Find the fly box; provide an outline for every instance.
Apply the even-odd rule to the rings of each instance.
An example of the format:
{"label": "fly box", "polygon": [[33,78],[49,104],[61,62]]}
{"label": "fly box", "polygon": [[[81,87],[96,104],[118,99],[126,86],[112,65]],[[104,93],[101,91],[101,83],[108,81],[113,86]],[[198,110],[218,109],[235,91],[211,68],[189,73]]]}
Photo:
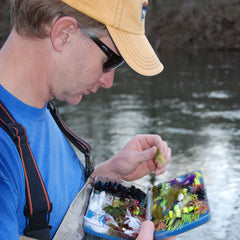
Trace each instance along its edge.
{"label": "fly box", "polygon": [[96,177],[90,198],[88,208],[84,220],[84,228],[85,232],[105,239],[136,239],[140,229],[141,223],[146,220],[152,220],[155,226],[155,230],[154,235],[155,239],[161,239],[187,231],[209,221],[210,215],[206,192],[201,171],[194,171],[169,180],[161,183],[149,189],[143,186],[133,183],[111,178],[100,176]]}

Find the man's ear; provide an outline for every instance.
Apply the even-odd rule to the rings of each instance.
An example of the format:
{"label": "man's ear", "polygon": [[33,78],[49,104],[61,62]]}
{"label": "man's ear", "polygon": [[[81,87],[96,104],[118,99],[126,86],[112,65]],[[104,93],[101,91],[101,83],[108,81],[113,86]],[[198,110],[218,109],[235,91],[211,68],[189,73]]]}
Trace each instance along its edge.
{"label": "man's ear", "polygon": [[57,51],[62,51],[65,46],[70,43],[73,37],[78,33],[79,29],[77,20],[75,18],[67,16],[65,16],[60,18],[53,23],[50,36],[53,48]]}

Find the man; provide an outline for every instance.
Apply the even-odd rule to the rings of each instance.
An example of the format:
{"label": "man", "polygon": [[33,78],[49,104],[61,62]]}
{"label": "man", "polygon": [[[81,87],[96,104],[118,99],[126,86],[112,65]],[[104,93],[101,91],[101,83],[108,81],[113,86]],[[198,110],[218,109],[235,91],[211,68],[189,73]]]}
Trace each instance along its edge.
{"label": "man", "polygon": [[[12,30],[0,53],[0,99],[7,108],[17,122],[25,127],[32,152],[53,205],[50,221],[52,226],[51,237],[55,234],[69,206],[84,183],[84,167],[78,160],[73,150],[47,109],[47,102],[55,98],[73,105],[78,104],[83,96],[92,93],[96,93],[99,87],[108,88],[112,86],[115,69],[125,61],[131,68],[143,75],[155,75],[162,71],[163,67],[154,52],[144,34],[144,24],[147,5],[147,1],[137,0],[120,1],[114,0],[98,0],[94,1],[86,0],[13,0],[11,9],[12,15]],[[26,220],[23,211],[26,202],[23,167],[16,147],[7,133],[0,127],[0,217],[0,233],[2,239],[18,239],[26,227]],[[114,157],[98,166],[91,176],[101,175],[128,180],[134,180],[154,171],[156,176],[166,171],[166,166],[158,165],[154,157],[159,147],[168,164],[172,152],[165,142],[158,135],[140,135],[135,137]],[[139,239],[152,239],[153,227],[151,222],[145,222],[139,235]]]}

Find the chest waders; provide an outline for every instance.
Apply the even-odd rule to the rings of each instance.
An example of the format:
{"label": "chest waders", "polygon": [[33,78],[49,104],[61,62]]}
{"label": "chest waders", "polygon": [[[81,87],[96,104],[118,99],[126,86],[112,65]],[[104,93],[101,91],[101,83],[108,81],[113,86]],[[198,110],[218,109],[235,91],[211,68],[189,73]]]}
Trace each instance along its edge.
{"label": "chest waders", "polygon": [[[25,185],[26,203],[24,209],[24,214],[26,218],[26,227],[24,230],[24,234],[29,237],[41,240],[50,240],[50,233],[51,225],[49,225],[50,214],[52,210],[52,203],[51,203],[40,173],[34,158],[28,142],[28,139],[25,128],[20,124],[15,121],[11,114],[0,100],[0,125],[9,135],[15,144],[20,156],[23,168],[25,179]],[[60,117],[53,102],[49,102],[48,105],[50,112],[57,124],[66,137],[85,155],[85,181],[89,182],[88,178],[94,170],[92,163],[90,159],[91,147],[88,143],[79,137],[67,127],[67,126]],[[85,184],[84,189],[91,184]]]}

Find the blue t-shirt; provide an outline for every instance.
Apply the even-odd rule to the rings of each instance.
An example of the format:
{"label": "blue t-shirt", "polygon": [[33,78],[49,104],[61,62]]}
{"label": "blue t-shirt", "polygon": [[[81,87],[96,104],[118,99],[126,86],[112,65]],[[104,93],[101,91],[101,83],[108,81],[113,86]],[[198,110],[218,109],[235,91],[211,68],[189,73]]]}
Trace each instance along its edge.
{"label": "blue t-shirt", "polygon": [[[31,149],[41,174],[51,201],[53,204],[53,209],[50,216],[50,224],[52,225],[51,236],[52,237],[62,220],[70,204],[78,192],[82,187],[84,183],[84,168],[73,149],[53,119],[46,106],[41,109],[32,107],[20,101],[8,92],[0,85],[0,99],[11,113],[17,122],[23,125],[26,129]],[[23,211],[26,199],[25,196],[25,183],[22,163],[15,145],[6,132],[0,126],[0,239],[14,240],[19,239],[19,235],[23,235],[23,231],[26,226],[26,220]]]}

